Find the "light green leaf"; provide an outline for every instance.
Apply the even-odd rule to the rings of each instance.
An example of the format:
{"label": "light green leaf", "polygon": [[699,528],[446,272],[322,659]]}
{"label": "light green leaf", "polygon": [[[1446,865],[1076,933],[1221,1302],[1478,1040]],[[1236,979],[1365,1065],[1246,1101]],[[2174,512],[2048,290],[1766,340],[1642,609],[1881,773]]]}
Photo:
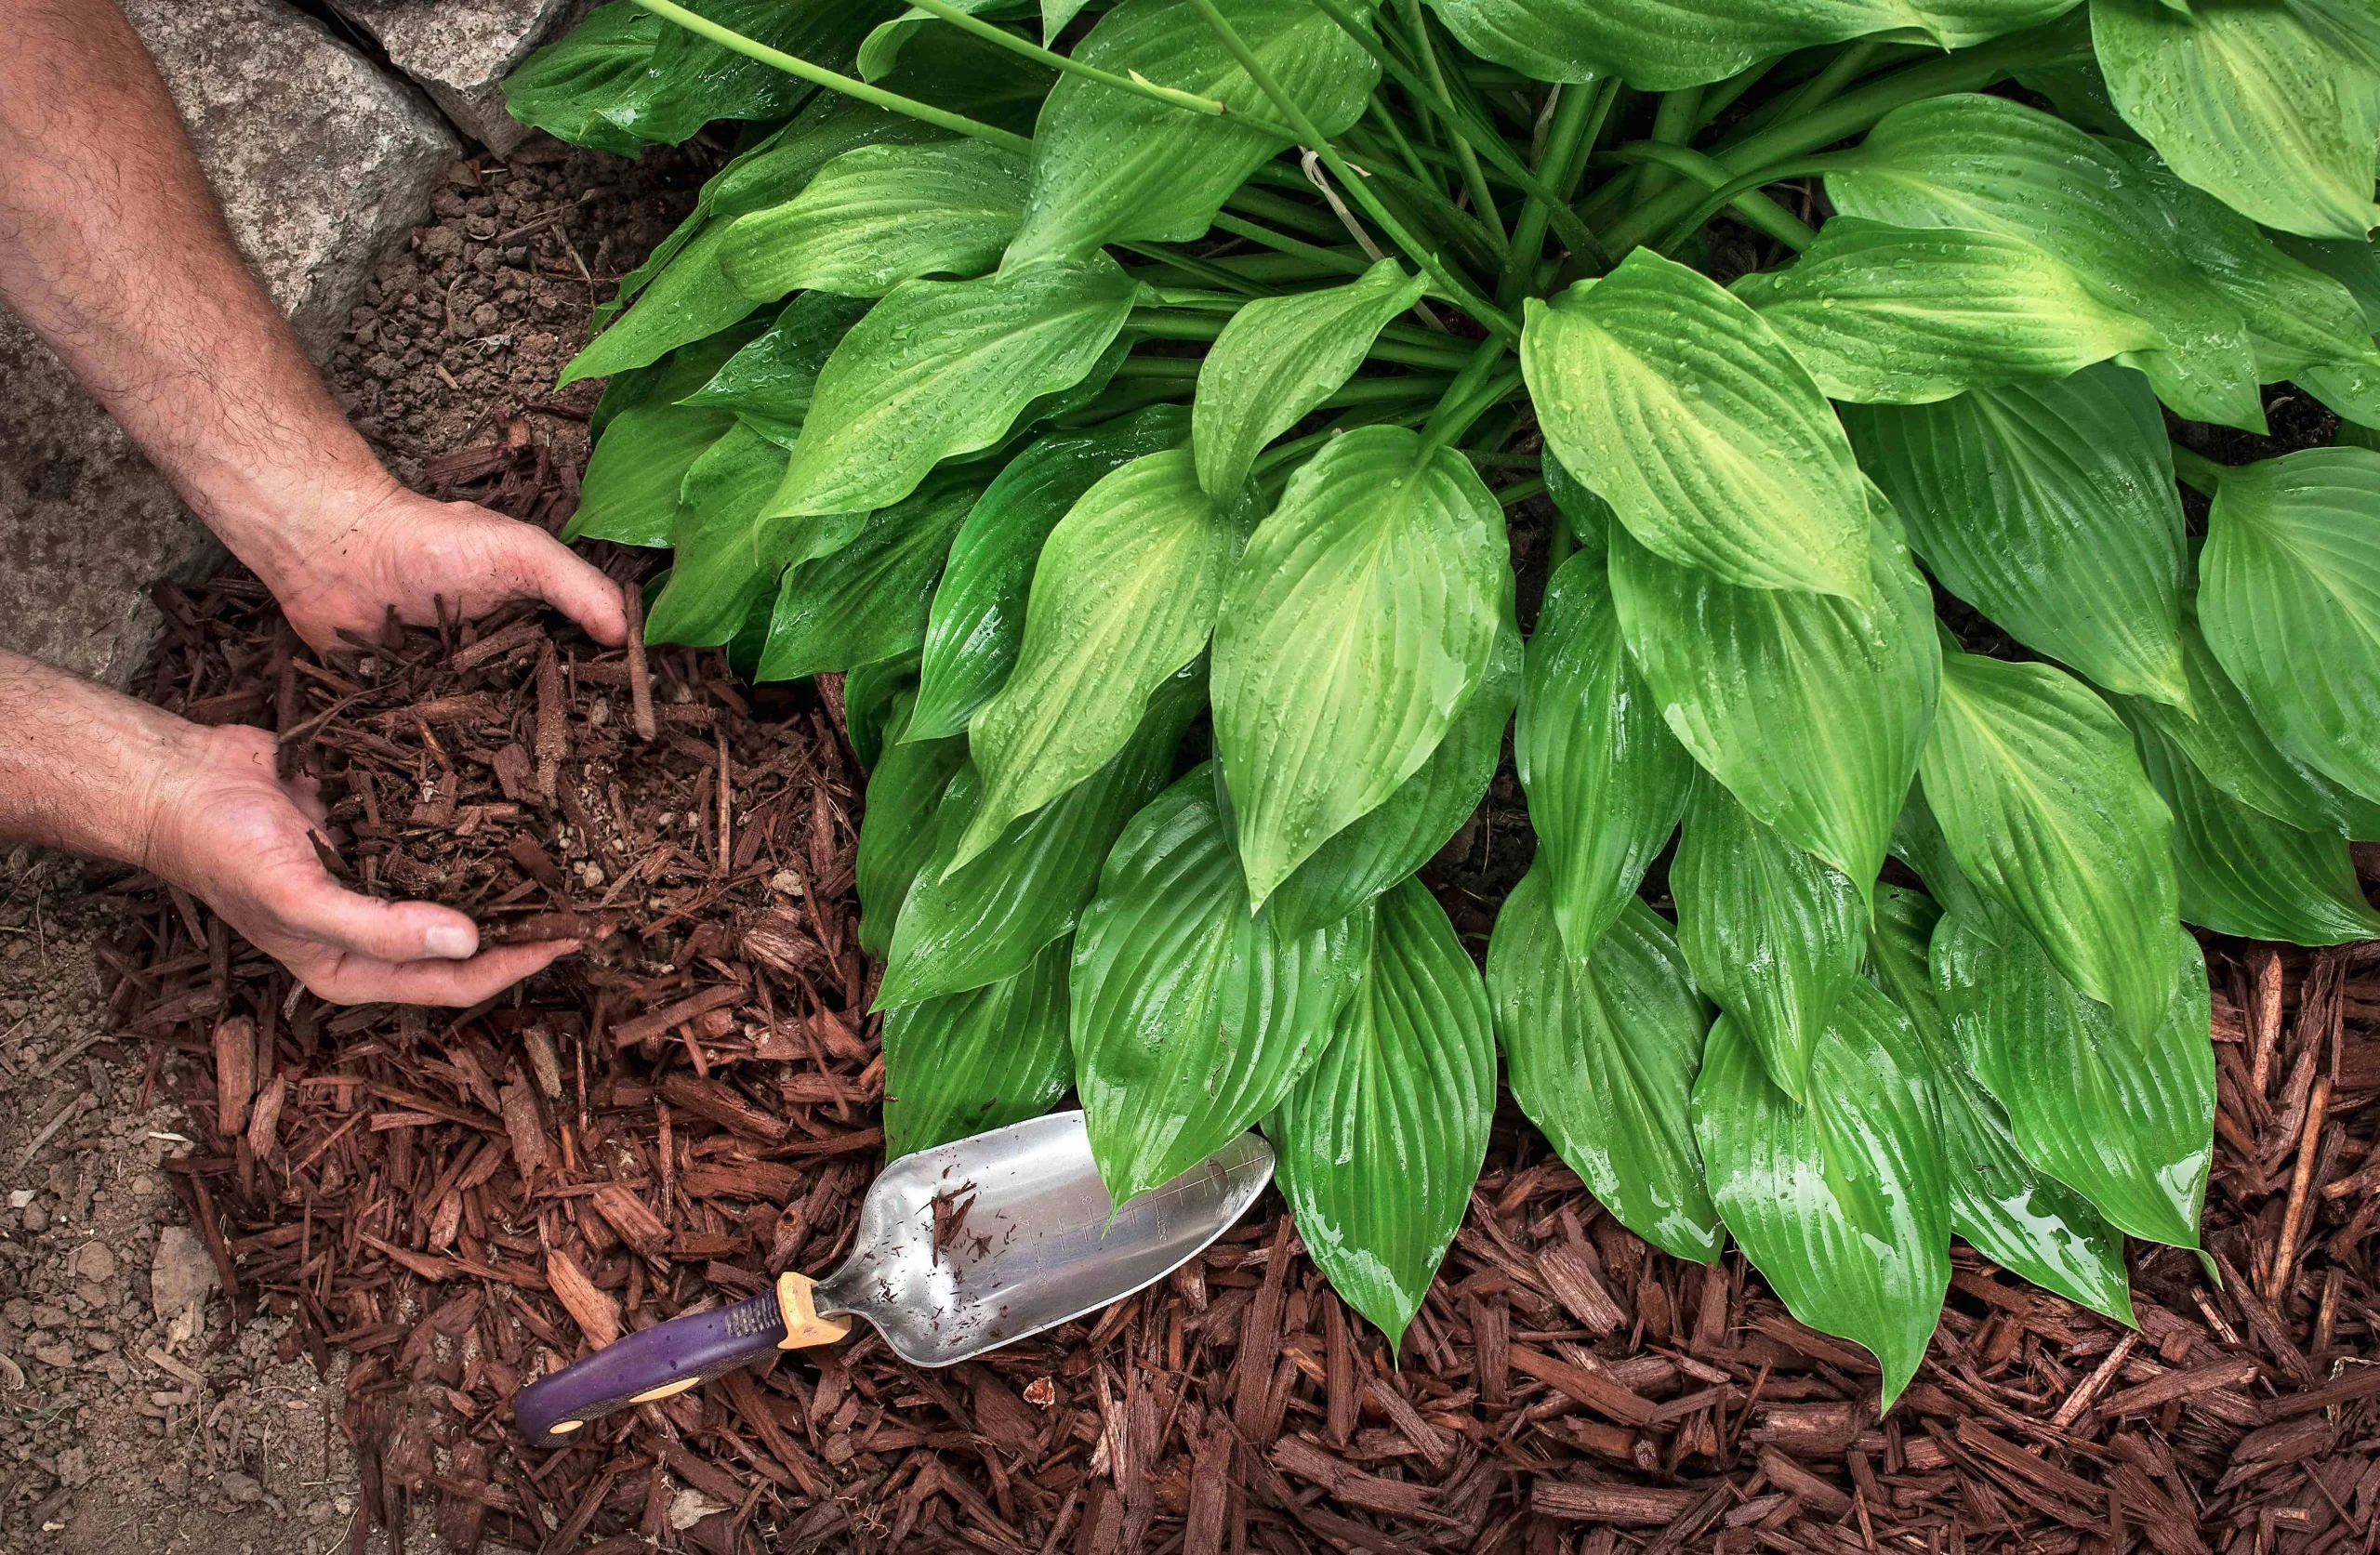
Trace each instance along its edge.
{"label": "light green leaf", "polygon": [[2172,933],[2177,909],[2169,813],[2145,775],[2127,731],[2096,692],[2050,665],[2009,663],[1955,652],[1945,654],[1940,704],[1920,769],[1924,797],[1962,872],[1989,900],[2012,913],[2037,937],[2054,962],[2083,994],[2113,1008],[2116,1024],[2140,1044],[2151,1040],[2173,990]]}
{"label": "light green leaf", "polygon": [[2002,98],[1954,93],[1912,103],[1885,116],[1861,145],[1857,166],[1827,175],[1826,190],[1839,213],[1903,226],[1989,231],[2028,239],[2153,327],[2166,341],[2163,349],[2127,354],[2126,362],[2146,371],[2160,398],[2186,417],[2265,431],[2254,351],[2239,310],[2195,270],[2161,203],[2137,170],[2100,141],[2056,118]]}
{"label": "light green leaf", "polygon": [[930,274],[978,275],[997,262],[1022,217],[1026,167],[1020,154],[985,141],[970,139],[909,146],[869,146],[844,154],[823,167],[799,196],[784,204],[741,217],[729,229],[719,258],[724,275],[748,297],[763,301],[808,287],[855,297],[880,297],[905,281]]}
{"label": "light green leaf", "polygon": [[1252,900],[1259,904],[1323,842],[1385,800],[1426,761],[1484,677],[1514,588],[1501,509],[1468,461],[1453,449],[1428,450],[1414,431],[1382,425],[1338,436],[1293,475],[1274,513],[1258,526],[1227,586],[1214,640],[1215,742],[1236,810],[1239,853]]}
{"label": "light green leaf", "polygon": [[1040,0],[1044,36],[1045,42],[1053,41],[1084,7],[1088,0]]}
{"label": "light green leaf", "polygon": [[1734,1018],[1739,1032],[1757,1048],[1772,1082],[1797,1101],[1806,1101],[1814,1054],[1845,987],[1856,979],[1863,957],[1869,912],[1860,886],[1754,819],[1720,785],[1706,779],[1695,784],[1686,809],[1683,834],[1669,873],[1669,887],[1678,911],[1678,941],[1699,987]]}
{"label": "light green leaf", "polygon": [[1104,764],[1131,735],[1151,692],[1204,651],[1227,578],[1247,531],[1237,515],[1218,508],[1199,486],[1189,449],[1176,448],[1144,455],[1105,476],[1088,491],[1049,534],[1036,566],[1019,656],[1002,688],[975,714],[969,729],[969,746],[984,783],[977,811],[954,857],[962,863],[991,845],[1011,820],[1037,809]]}
{"label": "light green leaf", "polygon": [[1933,717],[1940,661],[1928,590],[1897,538],[1880,522],[1870,539],[1874,602],[1868,615],[1840,598],[1781,590],[1739,588],[1654,555],[1617,527],[1611,535],[1610,582],[1623,637],[1672,733],[1752,814],[1862,886],[1875,878]]}
{"label": "light green leaf", "polygon": [[2190,694],[2190,714],[2141,699],[2122,699],[2118,705],[2135,728],[2144,721],[2174,744],[2204,779],[2235,799],[2295,829],[2361,839],[2380,839],[2380,805],[2341,787],[2276,745],[2204,641],[2191,607],[2186,602],[2182,629],[2183,656]]}
{"label": "light green leaf", "polygon": [[1807,47],[1878,33],[1904,34],[1951,49],[2045,22],[2071,7],[2072,0],[1726,0],[1685,6],[1673,0],[1432,0],[1433,9],[1468,50],[1541,80],[1580,83],[1615,72],[1639,91],[1664,91],[1718,81],[1757,62]]}
{"label": "light green leaf", "polygon": [[1202,362],[1192,412],[1199,481],[1220,502],[1236,498],[1258,453],[1342,386],[1363,362],[1381,328],[1418,303],[1426,283],[1421,276],[1408,276],[1396,259],[1382,259],[1347,285],[1252,300],[1232,316]]}
{"label": "light green leaf", "polygon": [[1077,936],[1072,984],[1072,1041],[1093,1156],[1115,1202],[1172,1179],[1270,1112],[1331,1041],[1334,1022],[1361,973],[1371,935],[1370,913],[1293,939],[1279,934],[1268,911],[1253,911],[1214,801],[1212,773],[1201,765],[1135,816],[1108,860]]}
{"label": "light green leaf", "polygon": [[2202,957],[2190,935],[2170,926],[2179,974],[2151,1040],[2144,1045],[2119,1033],[2104,1007],[2080,994],[2028,934],[2009,934],[2003,944],[1955,914],[1936,929],[1930,957],[1940,1006],[1963,1055],[2006,1109],[2012,1133],[2027,1159],[2089,1198],[2116,1230],[2176,1246],[2195,1247],[2212,1149],[2215,1067],[2210,1037],[2210,998]]}
{"label": "light green leaf", "polygon": [[840,340],[869,309],[868,301],[812,291],[790,301],[770,328],[727,360],[705,385],[678,402],[685,405],[711,407],[734,413],[740,421],[787,450],[794,445],[810,405],[818,374]]}
{"label": "light green leaf", "polygon": [[1555,923],[1570,955],[1583,959],[1629,900],[1677,826],[1695,771],[1692,759],[1673,737],[1623,643],[1605,553],[1581,551],[1564,561],[1548,583],[1528,652],[1514,740],[1514,759],[1540,845]]}
{"label": "light green leaf", "polygon": [[1949,1278],[1950,1196],[1938,1108],[1916,1035],[1903,1012],[1863,980],[1852,982],[1813,1063],[1810,1102],[1800,1106],[1771,1084],[1753,1046],[1732,1017],[1723,1015],[1712,1029],[1693,1097],[1693,1121],[1718,1212],[1750,1259],[1796,1318],[1812,1327],[1856,1340],[1875,1355],[1883,1369],[1882,1407],[1888,1411],[1921,1363],[1939,1317]]}
{"label": "light green leaf", "polygon": [[[1523,643],[1508,607],[1486,676],[1423,766],[1383,802],[1322,843],[1276,890],[1266,904],[1281,932],[1291,937],[1339,921],[1435,858],[1478,808],[1494,776],[1522,679]],[[1228,795],[1218,793],[1229,820]]]}
{"label": "light green leaf", "polygon": [[1290,1088],[1264,1129],[1276,1148],[1276,1176],[1309,1253],[1341,1296],[1383,1332],[1394,1354],[1463,1216],[1484,1159],[1496,1097],[1495,1047],[1486,991],[1443,908],[1410,876],[1380,898],[1369,963],[1329,1045]]}
{"label": "light green leaf", "polygon": [[646,641],[707,647],[723,645],[734,636],[756,606],[774,596],[782,568],[797,560],[788,542],[798,542],[797,526],[782,521],[760,523],[755,516],[782,476],[786,451],[739,424],[720,439],[688,471],[681,488],[681,506],[668,581],[645,618]]}
{"label": "light green leaf", "polygon": [[963,470],[937,479],[894,505],[866,515],[855,536],[834,550],[790,567],[784,575],[759,672],[760,680],[783,679],[841,669],[914,651],[922,641],[930,600],[953,537],[981,490]]}
{"label": "light green leaf", "polygon": [[772,514],[836,513],[884,507],[906,495],[942,458],[979,451],[998,441],[1034,398],[1067,389],[1087,376],[1122,328],[1139,287],[1105,256],[1012,268],[977,281],[910,281],[894,289],[843,338],[819,376],[810,412]]}
{"label": "light green leaf", "polygon": [[[1023,227],[1008,252],[1007,266],[1042,258],[1081,258],[1111,241],[1188,242],[1201,237],[1224,199],[1287,142],[1237,118],[1197,113],[1069,73],[1051,90],[1036,125],[1031,190]],[[1224,102],[1236,112],[1275,122],[1278,112],[1194,7],[1177,0],[1127,0],[1103,17],[1071,56],[1088,65]],[[1337,135],[1359,118],[1379,73],[1375,62],[1321,10],[1300,0],[1217,0],[1217,8],[1278,86],[1300,104],[1324,136]]]}
{"label": "light green leaf", "polygon": [[1818,241],[1789,269],[1743,276],[1731,288],[1782,337],[1831,399],[1864,402],[1917,403],[1944,400],[1965,389],[2031,378],[2058,378],[2119,353],[2159,349],[2164,341],[2152,326],[2085,283],[2075,271],[2026,240],[2004,232],[1898,227],[1839,216],[1821,228]]}
{"label": "light green leaf", "polygon": [[1867,509],[1850,446],[1817,383],[1779,336],[1750,307],[1696,271],[1639,248],[1607,277],[1574,287],[1553,303],[1528,301],[1521,349],[1523,369],[1552,453],[1606,500],[1639,543],[1672,560],[1705,568],[1723,583],[1761,589],[1808,589],[1865,602],[1868,594]]}
{"label": "light green leaf", "polygon": [[1050,533],[1082,495],[1107,474],[1146,455],[1180,445],[1190,433],[1186,408],[1160,404],[1092,429],[1045,433],[1010,461],[984,494],[952,544],[948,565],[932,602],[924,649],[919,705],[908,738],[960,734],[976,710],[998,690],[1013,667],[1024,635],[1028,591],[1041,549]]}
{"label": "light green leaf", "polygon": [[721,412],[664,403],[638,405],[615,414],[599,437],[581,482],[579,505],[562,534],[565,540],[594,539],[651,547],[672,544],[684,479],[692,465],[734,428],[734,417]]}
{"label": "light green leaf", "polygon": [[645,287],[633,305],[563,368],[557,382],[562,387],[583,378],[605,376],[654,362],[673,349],[701,339],[747,316],[755,305],[721,271],[720,259],[728,229],[713,223],[692,239],[675,259]]}
{"label": "light green leaf", "polygon": [[901,1006],[886,1012],[882,1028],[885,1095],[883,1115],[887,1160],[1042,1114],[1073,1084],[1074,1063],[1067,1032],[1072,938],[1062,936],[1044,948],[1023,972],[981,988]]}
{"label": "light green leaf", "polygon": [[2093,46],[2119,110],[2180,177],[2260,223],[2313,237],[2361,237],[2380,217],[2373,204],[2376,146],[2380,146],[2380,75],[2324,45],[2294,14],[2281,6],[2232,0],[2197,0],[2187,16],[2151,0],[2092,0]]}
{"label": "light green leaf", "polygon": [[953,776],[936,818],[934,846],[903,903],[876,1005],[887,1008],[994,982],[1021,971],[1046,944],[1071,929],[1095,891],[1109,848],[1135,813],[1168,784],[1183,731],[1201,704],[1199,678],[1194,672],[1176,679],[1155,699],[1133,740],[1102,770],[1038,811],[1012,823],[994,848],[954,871],[949,863],[974,810],[980,780],[971,763]]}
{"label": "light green leaf", "polygon": [[2320,43],[2369,69],[2380,70],[2380,10],[2368,0],[2282,0],[2290,11]]}
{"label": "light green leaf", "polygon": [[2359,448],[2309,449],[2225,472],[2209,516],[2209,538],[2200,559],[2199,613],[2206,642],[2280,748],[2341,786],[2380,802],[2380,454]]}
{"label": "light green leaf", "polygon": [[1716,1259],[1722,1238],[1689,1117],[1689,1099],[1702,1058],[1710,1008],[1697,994],[1668,927],[1639,901],[1628,901],[1585,958],[1570,955],[1554,922],[1548,874],[1540,863],[1524,876],[1499,911],[1488,953],[1488,980],[1514,1100],[1616,1219],[1676,1257],[1707,1263]]}
{"label": "light green leaf", "polygon": [[1926,406],[1845,406],[1843,419],[1864,465],[1906,523],[1911,547],[1950,591],[1977,607],[2020,643],[2069,664],[2108,688],[2188,706],[2177,627],[2184,570],[2183,517],[2160,408],[2138,374],[2108,363],[2058,381],[2011,383]]}
{"label": "light green leaf", "polygon": [[[880,959],[889,954],[901,907],[935,843],[937,809],[951,781],[966,763],[965,743],[956,740],[911,741],[905,738],[883,745],[869,772],[855,864],[855,880],[862,914],[856,936],[864,952]],[[889,732],[899,733],[912,716],[914,692],[900,692],[886,720]]]}
{"label": "light green leaf", "polygon": [[1940,1106],[1952,1229],[1987,1257],[2028,1279],[2130,1326],[2135,1326],[2122,1240],[2086,1198],[2026,1161],[2011,1130],[2005,1110],[1982,1084],[1958,1050],[1938,1007],[1929,966],[1930,943],[1940,912],[1924,894],[1887,886],[1879,889],[1871,942],[1872,979],[1909,1016]]}
{"label": "light green leaf", "polygon": [[2358,881],[2347,842],[2336,833],[2300,830],[2234,799],[2196,771],[2180,749],[2145,719],[2133,721],[2145,770],[2174,816],[2174,846],[2181,918],[2216,932],[2307,945],[2326,945],[2380,937],[2380,915],[2373,912]]}

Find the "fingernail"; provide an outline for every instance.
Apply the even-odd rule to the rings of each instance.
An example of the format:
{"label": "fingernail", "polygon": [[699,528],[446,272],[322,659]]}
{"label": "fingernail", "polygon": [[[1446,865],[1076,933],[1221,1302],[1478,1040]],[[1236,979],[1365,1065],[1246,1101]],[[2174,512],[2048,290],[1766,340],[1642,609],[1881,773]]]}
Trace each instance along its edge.
{"label": "fingernail", "polygon": [[467,959],[476,951],[477,936],[471,928],[449,924],[442,924],[430,929],[425,937],[425,950],[431,958]]}

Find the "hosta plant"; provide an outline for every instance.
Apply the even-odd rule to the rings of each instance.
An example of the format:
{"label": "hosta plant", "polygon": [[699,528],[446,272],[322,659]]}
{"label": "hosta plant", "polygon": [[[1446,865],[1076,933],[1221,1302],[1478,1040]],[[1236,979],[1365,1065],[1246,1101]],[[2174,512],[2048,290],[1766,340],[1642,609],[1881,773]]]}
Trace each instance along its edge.
{"label": "hosta plant", "polygon": [[[1679,1258],[1710,1261],[1731,1236],[1798,1316],[1871,1350],[1896,1395],[1935,1327],[1953,1234],[2043,1285],[2128,1322],[2123,1237],[2194,1246],[2211,1152],[2214,1075],[2202,929],[2321,944],[2377,932],[2347,842],[2380,836],[2380,453],[2330,446],[2229,467],[2197,453],[2265,429],[2267,386],[2287,381],[2355,426],[2380,427],[2380,270],[2368,244],[2380,123],[2380,21],[2366,0],[614,0],[514,77],[513,111],[573,140],[630,152],[719,122],[738,146],[684,225],[624,285],[569,377],[608,377],[575,534],[675,551],[648,607],[654,640],[719,647],[762,680],[835,672],[868,784],[857,882],[881,987],[891,1149],[905,1152],[1079,1097],[1111,1191],[1148,1189],[1253,1124],[1268,1132],[1305,1245],[1345,1298],[1396,1340],[1453,1235],[1483,1159],[1498,1077],[1616,1219]],[[1466,944],[1416,875],[1480,803],[1510,732],[1539,847],[1484,946]],[[1525,639],[1506,514],[1527,503],[1543,586]]]}

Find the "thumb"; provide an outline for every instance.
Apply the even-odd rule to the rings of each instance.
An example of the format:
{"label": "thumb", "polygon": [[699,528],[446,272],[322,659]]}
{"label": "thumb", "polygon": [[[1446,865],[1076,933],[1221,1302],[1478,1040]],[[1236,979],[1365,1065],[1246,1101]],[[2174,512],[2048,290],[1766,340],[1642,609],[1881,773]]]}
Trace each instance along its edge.
{"label": "thumb", "polygon": [[469,917],[456,910],[423,902],[386,903],[338,888],[326,873],[319,873],[300,881],[274,906],[286,930],[302,938],[382,961],[400,963],[420,960],[463,960],[477,953],[480,932]]}
{"label": "thumb", "polygon": [[542,599],[575,622],[599,642],[615,646],[627,640],[627,616],[620,586],[561,542],[533,527],[522,525],[513,568],[518,591]]}

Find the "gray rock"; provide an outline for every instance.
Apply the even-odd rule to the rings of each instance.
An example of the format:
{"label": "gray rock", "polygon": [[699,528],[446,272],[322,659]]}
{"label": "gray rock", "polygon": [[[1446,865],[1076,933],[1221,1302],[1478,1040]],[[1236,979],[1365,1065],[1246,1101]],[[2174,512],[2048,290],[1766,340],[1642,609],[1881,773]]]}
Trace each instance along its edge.
{"label": "gray rock", "polygon": [[161,1230],[151,1270],[151,1298],[153,1314],[161,1322],[167,1322],[192,1303],[202,1302],[219,1285],[215,1265],[201,1238],[186,1227],[167,1226]]}
{"label": "gray rock", "polygon": [[[428,216],[430,198],[458,145],[438,117],[403,86],[282,0],[126,0],[124,8],[156,59],[240,246],[317,357],[327,351],[381,252]],[[9,414],[0,419],[0,645],[122,687],[129,682],[161,627],[146,591],[155,580],[201,576],[222,553],[124,434],[28,330],[0,313],[0,379],[10,386]]]}
{"label": "gray rock", "polygon": [[506,112],[500,83],[536,46],[563,33],[591,8],[591,0],[332,0],[337,10],[374,36],[387,51],[391,63],[422,87],[457,126],[498,155],[509,153],[529,132]]}

